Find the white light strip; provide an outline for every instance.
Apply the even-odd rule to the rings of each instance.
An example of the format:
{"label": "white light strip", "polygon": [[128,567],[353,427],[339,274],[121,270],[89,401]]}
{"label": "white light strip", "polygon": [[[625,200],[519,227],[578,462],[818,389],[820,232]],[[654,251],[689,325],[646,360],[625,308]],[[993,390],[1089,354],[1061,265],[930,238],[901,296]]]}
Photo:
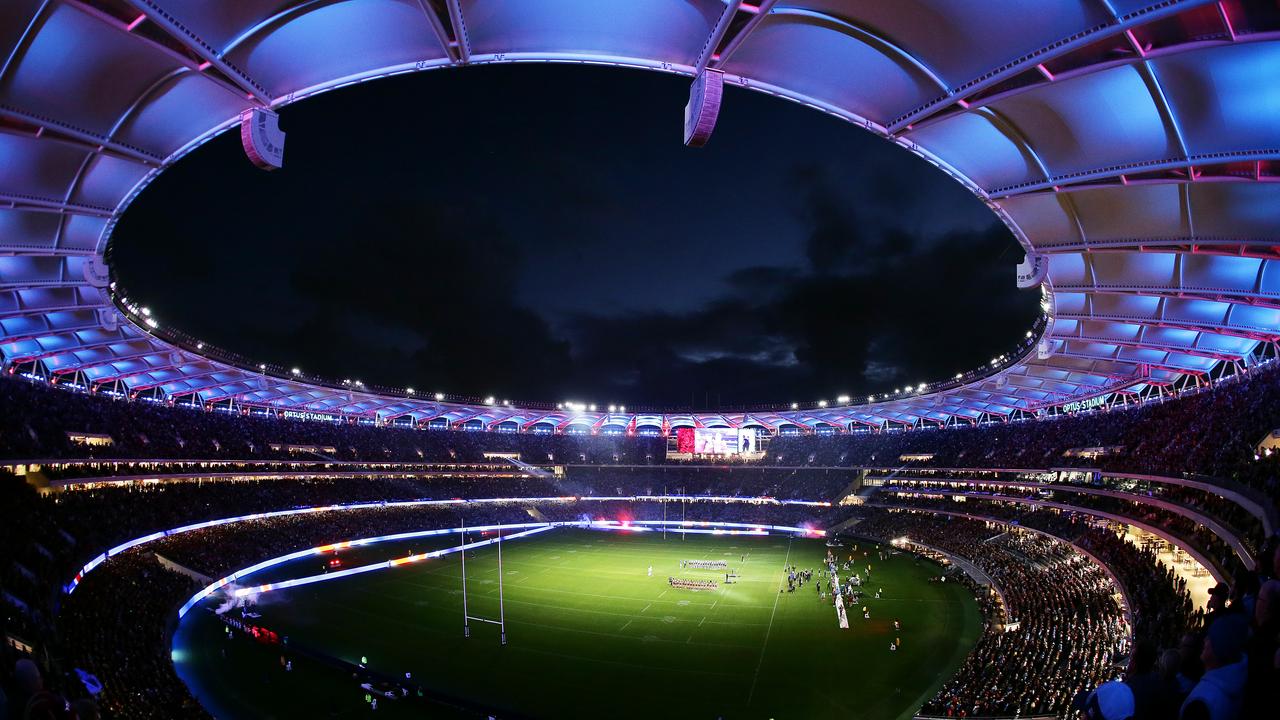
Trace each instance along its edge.
{"label": "white light strip", "polygon": [[638,526],[626,521],[621,522],[607,521],[592,521],[589,527],[596,530],[630,532],[654,532],[652,528],[644,526]]}
{"label": "white light strip", "polygon": [[713,529],[693,528],[673,528],[669,532],[685,534],[701,534],[727,536],[768,536],[769,532],[762,530]]}
{"label": "white light strip", "polygon": [[[390,541],[465,532],[483,532],[514,529],[520,531],[503,539],[514,539],[565,526],[589,527],[593,529],[648,532],[654,527],[666,526],[676,532],[696,534],[767,536],[769,531],[786,532],[813,537],[825,536],[825,531],[809,528],[711,521],[678,521],[644,520],[634,521],[596,520],[586,524],[582,521],[493,525],[408,532],[335,543],[299,551],[267,560],[237,571],[212,583],[194,595],[179,609],[179,619],[199,602],[238,579],[267,568],[297,559],[332,551]],[[497,537],[486,540],[422,554],[414,555],[324,574],[237,589],[234,594],[238,597],[335,579],[446,555],[460,550],[481,547],[497,542]]]}
{"label": "white light strip", "polygon": [[472,504],[496,504],[510,502],[570,502],[576,499],[571,496],[544,498],[496,498],[433,500],[381,501],[320,506],[268,512],[217,519],[183,526],[143,536],[114,547],[96,557],[84,566],[64,589],[69,593],[73,592],[85,575],[109,558],[134,547],[165,537],[201,529],[237,522],[311,513],[393,507],[407,507],[450,506]]}
{"label": "white light strip", "polygon": [[[86,575],[107,559],[127,550],[165,537],[231,523],[303,514],[364,509],[495,504],[519,502],[532,503],[590,501],[629,501],[638,502],[705,501],[750,504],[774,504],[830,507],[830,502],[793,500],[779,501],[772,498],[750,498],[727,496],[636,495],[632,496],[571,496],[458,499],[433,500],[379,501],[321,506],[267,512],[223,518],[186,525],[136,538],[114,547],[90,560],[63,589],[69,594],[73,592]],[[812,533],[812,529],[766,526],[781,531]],[[650,525],[660,521],[644,521]]]}
{"label": "white light strip", "polygon": [[[394,534],[341,542],[306,549],[269,559],[237,571],[214,582],[199,591],[179,609],[179,618],[183,617],[194,605],[236,580],[270,567],[305,557],[343,549],[391,541],[466,532],[485,532],[511,529],[524,531],[533,530],[539,531],[562,526],[583,526],[583,522],[569,522],[541,523],[523,523],[428,530]],[[395,560],[318,576],[322,578],[338,577],[390,566]],[[274,589],[293,586],[281,583],[270,587]],[[520,534],[506,537],[524,536]],[[448,550],[456,551],[457,547]]]}
{"label": "white light strip", "polygon": [[630,496],[583,496],[576,499],[583,501],[638,501],[661,502],[716,502],[761,505],[795,505],[819,507],[830,507],[831,503],[827,501],[793,500],[779,500],[775,498],[762,496],[756,497],[704,495],[632,495]]}
{"label": "white light strip", "polygon": [[616,521],[612,520],[598,520],[590,522],[592,527],[623,527],[624,523],[634,526],[650,526],[674,528],[700,528],[745,529],[757,533],[770,531],[792,533],[812,537],[825,537],[826,532],[815,528],[761,524],[709,521],[649,520]]}
{"label": "white light strip", "polygon": [[[336,579],[377,570],[390,568],[440,557],[458,552],[487,546],[498,542],[497,537],[486,540],[473,542],[448,548],[394,559],[328,573],[319,574],[246,588],[237,589],[234,593],[235,598]],[[554,526],[546,525],[505,536],[503,539],[508,541],[551,530]]]}

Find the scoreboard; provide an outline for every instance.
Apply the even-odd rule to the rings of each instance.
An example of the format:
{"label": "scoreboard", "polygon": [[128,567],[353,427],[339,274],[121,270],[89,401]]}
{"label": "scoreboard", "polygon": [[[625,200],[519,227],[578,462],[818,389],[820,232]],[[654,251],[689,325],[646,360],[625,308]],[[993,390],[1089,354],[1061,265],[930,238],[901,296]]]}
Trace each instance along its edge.
{"label": "scoreboard", "polygon": [[731,428],[727,427],[707,428],[696,428],[684,427],[678,429],[668,443],[667,458],[674,459],[714,458],[754,460],[764,456],[763,439],[756,428]]}

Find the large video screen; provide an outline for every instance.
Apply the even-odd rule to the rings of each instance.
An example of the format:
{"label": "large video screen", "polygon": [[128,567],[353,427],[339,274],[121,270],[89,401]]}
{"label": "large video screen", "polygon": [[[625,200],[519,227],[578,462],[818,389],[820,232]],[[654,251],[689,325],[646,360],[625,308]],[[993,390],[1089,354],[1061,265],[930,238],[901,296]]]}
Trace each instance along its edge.
{"label": "large video screen", "polygon": [[757,435],[755,429],[719,428],[679,428],[677,432],[678,452],[700,455],[729,455],[752,454],[757,452]]}

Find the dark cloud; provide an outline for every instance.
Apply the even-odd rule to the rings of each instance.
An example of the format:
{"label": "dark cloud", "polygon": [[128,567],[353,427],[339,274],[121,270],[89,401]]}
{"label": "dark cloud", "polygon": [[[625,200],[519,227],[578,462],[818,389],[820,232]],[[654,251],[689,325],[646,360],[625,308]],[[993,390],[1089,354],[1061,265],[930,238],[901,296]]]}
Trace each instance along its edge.
{"label": "dark cloud", "polygon": [[[1030,326],[1035,316],[1035,296],[1017,291],[1012,278],[1016,246],[1005,227],[994,224],[982,232],[956,232],[920,245],[912,252],[870,253],[853,252],[863,245],[912,247],[891,230],[834,256],[826,264],[804,273],[784,268],[755,268],[735,273],[727,282],[733,292],[726,298],[687,313],[622,316],[586,316],[574,319],[572,334],[576,365],[596,371],[587,376],[614,397],[651,397],[654,388],[672,388],[668,403],[704,389],[740,400],[785,401],[848,393],[860,395],[942,378],[979,365],[1014,342],[1017,332]],[[635,371],[611,380],[607,370],[630,363]],[[751,296],[747,291],[757,277],[764,292]],[[830,226],[815,230],[815,237],[830,232]],[[765,394],[748,394],[746,388],[758,389]],[[635,338],[643,338],[643,348],[636,348]]]}

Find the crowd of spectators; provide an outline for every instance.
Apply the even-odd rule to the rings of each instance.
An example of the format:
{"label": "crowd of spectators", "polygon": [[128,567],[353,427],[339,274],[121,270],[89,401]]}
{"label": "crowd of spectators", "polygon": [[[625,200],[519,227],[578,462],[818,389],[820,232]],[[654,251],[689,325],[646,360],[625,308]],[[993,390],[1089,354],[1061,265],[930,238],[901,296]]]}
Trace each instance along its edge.
{"label": "crowd of spectators", "polygon": [[1138,641],[1161,647],[1173,647],[1185,632],[1202,624],[1201,614],[1194,606],[1184,578],[1158,559],[1155,549],[1141,547],[1127,540],[1118,533],[1103,527],[1082,523],[1086,530],[1075,536],[1065,538],[1091,554],[1113,573],[1124,589],[1131,611],[1135,637]]}
{"label": "crowd of spectators", "polygon": [[743,466],[736,467],[668,465],[655,467],[571,467],[566,469],[566,482],[561,485],[579,495],[654,495],[659,494],[714,495],[748,497],[770,497],[785,500],[835,501],[858,478],[854,472],[835,469],[778,468]]}
{"label": "crowd of spectators", "polygon": [[721,502],[679,502],[667,507],[657,502],[595,501],[532,503],[516,500],[500,504],[453,506],[386,506],[332,513],[279,516],[205,528],[160,539],[117,555],[86,576],[74,593],[66,597],[60,611],[56,644],[63,674],[57,684],[69,699],[88,697],[76,669],[91,673],[102,685],[95,701],[106,716],[114,718],[190,717],[203,715],[177,676],[170,661],[165,630],[177,606],[193,594],[200,583],[161,566],[155,558],[160,555],[206,577],[217,578],[265,559],[337,541],[432,528],[532,521],[530,508],[549,521],[572,521],[600,518],[718,520],[820,526],[827,508],[761,506]]}
{"label": "crowd of spectators", "polygon": [[1068,545],[1000,524],[918,512],[871,509],[853,528],[856,533],[884,541],[903,536],[968,560],[984,572],[998,589],[1006,605],[1007,623],[989,622],[977,645],[960,669],[924,707],[923,713],[962,717],[1064,715],[1076,694],[1109,678],[1127,651],[1128,625],[1108,574]]}
{"label": "crowd of spectators", "polygon": [[[201,583],[163,567],[155,557],[159,554],[200,574],[216,578],[253,563],[299,550],[342,540],[423,529],[456,526],[461,517],[458,510],[435,507],[384,507],[322,515],[293,515],[212,527],[168,537],[120,554],[86,576],[75,592],[67,597],[59,615],[58,641],[64,674],[61,685],[68,698],[86,695],[87,690],[76,669],[92,674],[102,687],[95,700],[105,716],[113,718],[178,718],[206,716],[177,675],[170,659],[167,636],[176,608],[197,590]],[[464,511],[469,523],[528,521],[528,515],[517,505],[501,507],[468,508]]]}
{"label": "crowd of spectators", "polygon": [[[862,508],[868,516],[857,525],[857,533],[888,539],[905,534],[973,561],[1001,587],[1010,617],[996,619],[963,669],[925,709],[931,712],[972,716],[1013,713],[1057,712],[1078,692],[1118,674],[1128,648],[1109,577],[1063,545],[992,523],[945,519],[937,514]],[[63,607],[59,620],[63,670],[84,668],[98,677],[104,688],[96,700],[109,717],[177,717],[199,712],[172,670],[161,630],[176,605],[194,590],[192,581],[161,568],[153,559],[156,552],[211,577],[294,550],[352,537],[458,524],[459,512],[468,513],[468,523],[528,521],[527,503],[516,501],[500,506],[377,508],[319,516],[297,515],[209,528],[166,538],[118,556],[91,573]],[[1045,510],[1018,513],[1017,522],[1076,540],[1107,563],[1128,589],[1138,635],[1166,643],[1188,611],[1185,591],[1169,573],[1157,569],[1150,556],[1073,514]],[[722,519],[775,524],[829,526],[841,520],[850,509],[713,502],[656,503],[620,501],[553,502],[537,508],[547,520],[575,520],[587,517]],[[167,496],[141,491],[134,502],[160,504],[190,498],[183,491]],[[74,676],[65,673],[60,684],[73,699],[84,694]],[[87,512],[103,505],[87,496],[70,503]],[[1019,622],[1015,632],[997,632],[997,623]],[[125,497],[136,490],[120,488],[104,492]],[[103,495],[98,501],[130,503]],[[265,482],[271,488],[291,483]]]}
{"label": "crowd of spectators", "polygon": [[[990,494],[952,493],[945,495],[935,493],[891,492],[876,497],[897,506],[957,511],[1017,521],[1026,515],[1035,513],[1035,503],[1055,501],[1075,507],[1103,512],[1152,528],[1157,528],[1180,541],[1182,545],[1200,551],[1214,567],[1225,574],[1233,573],[1241,564],[1241,560],[1229,544],[1207,527],[1189,518],[1166,509],[1146,504],[1140,501],[1072,493],[1061,499],[1036,493],[1021,494],[1017,493]],[[1028,502],[1015,501],[1016,496]],[[1084,518],[1088,513],[1079,513]]]}
{"label": "crowd of spectators", "polygon": [[[331,503],[486,497],[701,495],[836,501],[850,487],[856,467],[1045,468],[1079,465],[1171,476],[1200,473],[1242,483],[1274,499],[1280,496],[1280,453],[1255,456],[1257,441],[1280,424],[1280,372],[1270,367],[1177,400],[1125,410],[970,428],[776,437],[762,465],[665,463],[665,438],[465,432],[279,419],[68,392],[9,378],[0,381],[0,459],[155,458],[245,460],[249,469],[299,457],[322,458],[357,474],[371,463],[480,463],[488,452],[518,452],[525,463],[570,465],[565,474],[493,472],[491,477],[442,476],[425,469],[348,477],[130,484],[39,495],[28,483],[0,472],[0,607],[4,633],[34,647],[45,668],[38,683],[78,700],[85,694],[72,669],[86,667],[104,682],[98,702],[109,717],[180,717],[197,711],[174,672],[161,635],[165,619],[192,588],[191,580],[160,568],[155,551],[213,577],[262,559],[323,542],[456,523],[460,512],[495,521],[527,521],[529,503],[458,508],[386,508],[256,521],[173,536],[113,558],[88,576],[74,595],[61,595],[61,585],[85,561],[117,543],[148,533],[213,518]],[[1247,654],[1250,688],[1239,702],[1259,707],[1257,687],[1277,687],[1274,666],[1257,659],[1274,652],[1280,600],[1266,578],[1237,567],[1234,554],[1213,532],[1185,517],[1142,501],[1154,498],[1197,509],[1236,531],[1263,560],[1270,558],[1259,519],[1221,495],[1165,483],[1107,478],[1104,473],[1066,481],[1125,492],[1133,498],[1049,490],[1054,499],[1159,526],[1198,547],[1235,574],[1206,619],[1191,608],[1184,584],[1151,556],[1085,515],[999,501],[1010,493],[1046,500],[1044,489],[973,492],[964,509],[1062,537],[1097,556],[1127,590],[1137,644],[1132,647],[1110,576],[1068,545],[1000,525],[917,512],[867,508],[858,532],[888,539],[904,534],[974,562],[1004,590],[1006,618],[992,608],[990,626],[962,670],[925,709],[951,715],[1063,713],[1077,692],[1122,674],[1127,659],[1131,678],[1172,677],[1184,698],[1202,677],[1219,678]],[[619,501],[541,503],[535,514],[555,521],[590,517],[673,518],[827,527],[847,517],[848,508],[707,502],[663,503]],[[958,502],[913,492],[927,489],[903,475],[878,497],[905,508],[954,509]],[[13,661],[27,654],[7,643],[1,655],[5,688],[35,687]],[[1246,642],[1239,650],[1239,631],[1212,630],[1220,617],[1246,616]],[[110,436],[110,445],[79,445],[68,433]],[[1114,449],[1091,460],[1067,452],[1084,446]],[[1151,648],[1180,652],[1153,663]],[[1009,622],[1019,623],[1013,632],[997,632]],[[1215,720],[1254,716],[1212,715]]]}
{"label": "crowd of spectators", "polygon": [[[881,433],[785,436],[777,438],[769,447],[771,463],[887,467],[918,465],[949,467],[1044,468],[1072,466],[1097,467],[1107,470],[1174,476],[1195,473],[1236,480],[1252,486],[1274,498],[1280,497],[1280,458],[1275,453],[1258,458],[1257,446],[1270,431],[1280,429],[1280,365],[1273,365],[1218,382],[1214,388],[1124,409],[1100,410],[1057,417],[972,427],[942,428]],[[1115,451],[1096,457],[1066,454],[1081,448],[1109,448]],[[908,455],[929,456],[928,460],[910,461],[901,459]]]}
{"label": "crowd of spectators", "polygon": [[1202,612],[1193,607],[1185,580],[1170,567],[1159,561],[1154,548],[1138,546],[1123,537],[1114,523],[1102,522],[1081,513],[1064,512],[1053,509],[1035,509],[1009,504],[982,507],[978,513],[983,516],[997,518],[1013,526],[1034,529],[1072,543],[1095,556],[1114,574],[1127,595],[1136,637],[1143,641],[1167,644],[1174,641],[1187,629],[1199,626]]}
{"label": "crowd of spectators", "polygon": [[[220,517],[337,503],[433,499],[512,497],[516,498],[563,497],[567,480],[546,474],[522,477],[322,478],[202,482],[194,481],[108,485],[42,495],[18,478],[0,472],[0,496],[13,523],[0,523],[4,632],[60,658],[55,687],[82,688],[70,669],[86,668],[103,682],[102,707],[110,717],[178,717],[191,709],[190,701],[173,672],[159,633],[177,603],[191,593],[192,581],[161,568],[153,559],[155,551],[206,576],[217,577],[260,560],[328,542],[413,529],[493,522],[568,521],[597,518],[719,520],[821,527],[826,507],[784,506],[753,496],[746,502],[515,501],[501,505],[391,506],[317,514],[291,515],[207,528],[171,536],[111,558],[86,576],[74,594],[65,597],[58,590],[80,565],[109,546],[152,532]],[[638,477],[617,481],[632,495],[650,493]],[[588,496],[606,493],[573,481]]]}
{"label": "crowd of spectators", "polygon": [[1230,585],[1215,587],[1202,623],[1182,635],[1174,646],[1167,642],[1145,642],[1136,647],[1124,678],[1102,685],[1080,703],[1085,707],[1101,705],[1100,698],[1113,707],[1128,711],[1133,720],[1246,720],[1275,716],[1280,708],[1280,654],[1277,643],[1280,636],[1280,549],[1274,542],[1258,572],[1242,571],[1233,576]]}
{"label": "crowd of spectators", "polygon": [[[888,432],[780,435],[768,445],[766,463],[780,465],[897,467],[905,454],[930,458],[920,463],[943,467],[1049,468],[1072,465],[1157,474],[1199,473],[1238,480],[1280,496],[1274,456],[1256,457],[1256,446],[1267,433],[1280,428],[1280,365],[1219,381],[1214,388],[1134,407],[991,425]],[[0,404],[12,410],[0,418],[0,458],[122,457],[256,459],[291,456],[285,445],[332,449],[334,458],[346,460],[482,461],[484,451],[517,451],[526,462],[572,464],[663,464],[666,451],[666,438],[641,436],[458,432],[276,418],[120,399],[57,389],[22,380],[0,381]],[[68,439],[68,431],[111,436],[111,445],[81,446]],[[1094,457],[1067,454],[1082,448],[1109,448],[1113,451]]]}
{"label": "crowd of spectators", "polygon": [[[298,448],[316,448],[315,456],[347,461],[482,462],[485,452],[518,452],[529,463],[651,464],[663,461],[666,449],[665,437],[480,432],[418,429],[398,425],[386,426],[270,417],[246,412],[230,412],[138,399],[134,400],[51,387],[20,379],[0,379],[0,407],[7,409],[0,417],[0,457],[24,459],[99,458],[173,458],[288,459],[300,456]],[[74,442],[67,433],[110,436],[111,444],[91,445]]]}
{"label": "crowd of spectators", "polygon": [[[860,535],[885,539],[906,536],[969,560],[994,579],[1008,605],[1009,621],[1019,623],[1017,631],[1004,632],[996,615],[962,669],[923,710],[927,713],[951,717],[1036,713],[1093,720],[1242,720],[1275,716],[1280,703],[1280,538],[1271,538],[1261,553],[1258,571],[1238,570],[1228,583],[1213,588],[1207,609],[1193,608],[1185,582],[1150,551],[1127,540],[1119,529],[1069,513],[1041,509],[1019,514],[1015,524],[948,516],[912,509],[868,508],[853,530]],[[1131,646],[1117,611],[1119,597],[1128,603],[1133,633]],[[1027,533],[1024,528],[1034,528],[1058,537],[1052,539]],[[1087,562],[1072,546],[1096,558],[1102,565]],[[1115,586],[1102,568],[1116,579],[1124,595],[1112,594]],[[1048,676],[1052,688],[1039,685]],[[1081,633],[1072,628],[1086,620]]]}
{"label": "crowd of spectators", "polygon": [[[1022,472],[983,470],[915,468],[908,472],[869,471],[868,480],[878,486],[925,491],[932,489],[974,489],[978,492],[1009,494],[1029,489],[1059,497],[1064,502],[1070,502],[1074,496],[1066,490],[1077,488],[1086,491],[1096,490],[1133,496],[1142,501],[1157,500],[1179,505],[1214,519],[1242,541],[1252,552],[1259,549],[1267,534],[1262,519],[1231,498],[1210,489],[1176,484],[1177,478],[1148,479],[1094,472],[1050,471]],[[1235,491],[1243,488],[1224,486]]]}

